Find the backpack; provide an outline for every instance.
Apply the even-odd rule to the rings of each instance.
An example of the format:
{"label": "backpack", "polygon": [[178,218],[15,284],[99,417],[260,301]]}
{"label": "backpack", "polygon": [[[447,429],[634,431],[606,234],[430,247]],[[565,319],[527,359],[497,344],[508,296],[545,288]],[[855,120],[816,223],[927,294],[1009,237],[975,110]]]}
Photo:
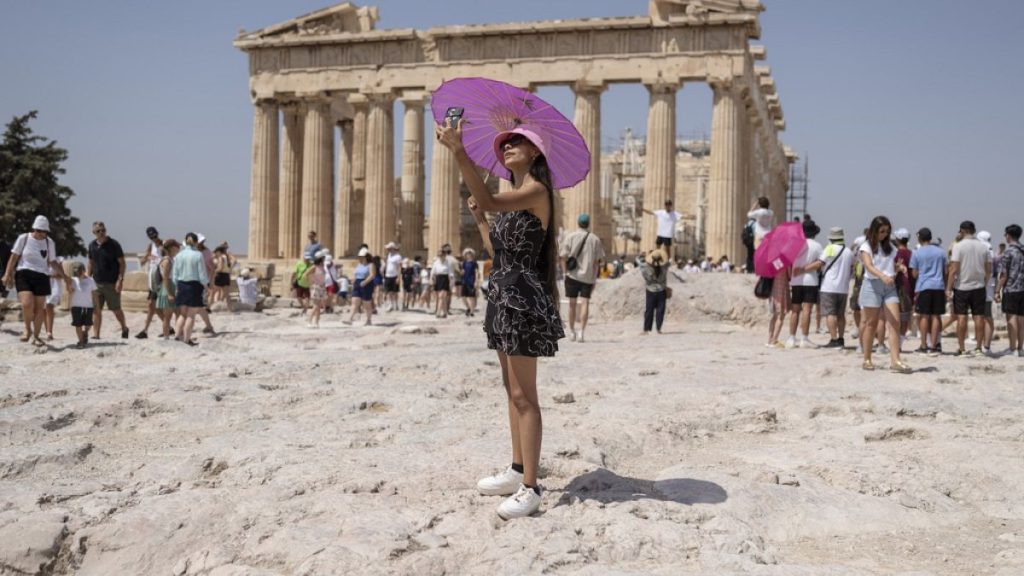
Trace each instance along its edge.
{"label": "backpack", "polygon": [[741,234],[741,238],[743,245],[749,247],[753,247],[755,238],[754,228],[755,222],[754,220],[749,220],[742,230]]}

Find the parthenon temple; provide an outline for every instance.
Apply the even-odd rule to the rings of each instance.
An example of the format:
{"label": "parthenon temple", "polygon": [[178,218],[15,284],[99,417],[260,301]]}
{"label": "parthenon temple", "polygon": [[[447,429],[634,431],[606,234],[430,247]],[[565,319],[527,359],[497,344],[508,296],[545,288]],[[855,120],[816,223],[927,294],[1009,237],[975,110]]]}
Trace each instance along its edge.
{"label": "parthenon temple", "polygon": [[[647,15],[501,24],[449,26],[425,29],[377,29],[378,9],[344,3],[237,37],[233,44],[249,55],[250,93],[254,108],[252,180],[248,250],[249,259],[298,258],[308,230],[317,230],[322,244],[341,256],[351,256],[364,241],[377,253],[388,241],[398,241],[406,254],[438,249],[444,243],[460,246],[460,178],[452,155],[443,146],[433,146],[428,207],[425,180],[424,112],[432,91],[448,78],[486,76],[526,88],[555,85],[570,86],[575,96],[574,121],[592,151],[593,167],[588,178],[564,194],[563,226],[570,227],[580,212],[592,214],[594,232],[611,247],[612,213],[600,190],[601,94],[612,83],[642,83],[649,91],[642,207],[653,212],[675,193],[677,92],[692,83],[707,83],[713,91],[711,145],[704,244],[707,255],[742,255],[741,233],[752,198],[767,196],[778,213],[785,213],[789,161],[778,134],[786,128],[782,109],[763,46],[750,44],[760,37],[759,13],[765,9],[757,0],[650,0]],[[403,103],[400,185],[396,186],[394,127],[395,100]],[[656,222],[648,217],[642,224],[640,248],[653,248]]]}

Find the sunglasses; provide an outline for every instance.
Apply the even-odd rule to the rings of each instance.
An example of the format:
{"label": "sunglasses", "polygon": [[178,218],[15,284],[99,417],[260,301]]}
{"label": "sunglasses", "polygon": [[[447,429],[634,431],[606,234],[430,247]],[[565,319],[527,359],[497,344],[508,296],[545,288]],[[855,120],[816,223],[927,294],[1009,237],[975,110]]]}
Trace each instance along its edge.
{"label": "sunglasses", "polygon": [[103,228],[98,228],[93,231],[94,234],[98,234],[105,233],[107,229]]}
{"label": "sunglasses", "polygon": [[525,137],[521,135],[515,135],[505,140],[501,145],[500,148],[504,149],[507,146],[515,147],[520,145],[527,141]]}
{"label": "sunglasses", "polygon": [[39,229],[33,229],[33,233],[34,232],[45,234],[48,234],[48,231]]}

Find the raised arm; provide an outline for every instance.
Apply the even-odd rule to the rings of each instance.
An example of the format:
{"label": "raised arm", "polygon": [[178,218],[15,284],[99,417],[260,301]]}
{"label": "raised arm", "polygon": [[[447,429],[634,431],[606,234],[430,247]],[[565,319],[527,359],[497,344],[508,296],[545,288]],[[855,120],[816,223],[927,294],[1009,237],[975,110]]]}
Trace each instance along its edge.
{"label": "raised arm", "polygon": [[438,142],[451,150],[455,157],[464,181],[472,196],[482,210],[489,212],[526,210],[543,206],[547,199],[547,191],[542,184],[535,182],[507,191],[492,195],[486,185],[477,168],[467,154],[462,141],[461,121],[455,129],[448,125],[434,127]]}

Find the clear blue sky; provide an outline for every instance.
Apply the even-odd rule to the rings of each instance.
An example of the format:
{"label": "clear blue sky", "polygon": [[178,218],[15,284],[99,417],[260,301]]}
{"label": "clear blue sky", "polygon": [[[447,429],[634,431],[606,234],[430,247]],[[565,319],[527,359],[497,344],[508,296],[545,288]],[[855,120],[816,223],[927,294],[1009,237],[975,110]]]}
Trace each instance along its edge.
{"label": "clear blue sky", "polygon": [[[1024,44],[1018,39],[1024,3],[1016,0],[858,0],[767,0],[762,19],[763,38],[789,126],[783,141],[811,159],[810,210],[823,229],[840,224],[850,232],[863,228],[874,214],[887,213],[898,227],[930,226],[947,240],[961,219],[970,218],[999,238],[1006,223],[1024,221],[1024,161],[1020,136],[1024,129]],[[133,251],[144,245],[144,226],[155,225],[168,237],[195,230],[245,251],[250,176],[252,111],[247,93],[247,58],[230,44],[240,28],[255,30],[328,5],[328,1],[227,0],[162,2],[40,0],[5,3],[0,14],[0,117],[4,122],[33,108],[41,113],[33,128],[71,151],[64,180],[76,192],[71,209],[86,223],[103,218],[112,234]],[[520,0],[511,3],[486,0],[380,0],[381,28],[646,14],[647,0]],[[604,93],[602,128],[605,146],[614,145],[625,126],[645,131],[647,92],[640,86],[618,86]],[[687,85],[679,96],[679,132],[708,132],[711,113],[710,90],[700,85]],[[571,92],[566,88],[540,91],[567,114],[572,114]]]}

